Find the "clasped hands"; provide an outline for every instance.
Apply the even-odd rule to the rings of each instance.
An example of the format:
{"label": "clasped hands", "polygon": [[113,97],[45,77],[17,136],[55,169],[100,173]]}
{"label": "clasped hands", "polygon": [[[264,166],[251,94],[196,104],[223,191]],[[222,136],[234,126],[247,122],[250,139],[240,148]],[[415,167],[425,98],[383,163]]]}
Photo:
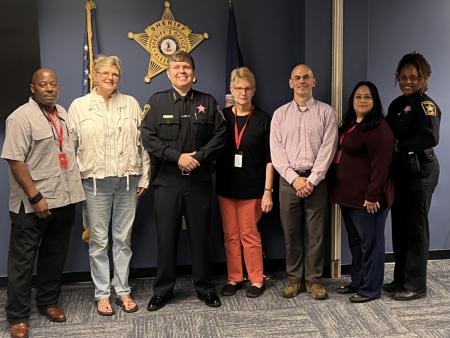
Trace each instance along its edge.
{"label": "clasped hands", "polygon": [[179,158],[177,163],[179,168],[184,172],[190,172],[200,166],[200,162],[193,157],[194,156],[196,152],[194,151],[195,152],[187,153],[182,153]]}
{"label": "clasped hands", "polygon": [[314,187],[314,185],[309,182],[306,177],[302,177],[298,176],[300,177],[295,178],[292,184],[296,192],[297,197],[302,198],[304,198],[308,197],[312,194]]}

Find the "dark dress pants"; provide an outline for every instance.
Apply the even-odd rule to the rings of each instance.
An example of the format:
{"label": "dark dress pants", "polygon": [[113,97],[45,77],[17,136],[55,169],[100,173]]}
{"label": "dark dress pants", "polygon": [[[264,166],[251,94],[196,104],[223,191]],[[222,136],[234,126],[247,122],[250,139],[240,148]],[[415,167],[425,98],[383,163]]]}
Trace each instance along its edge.
{"label": "dark dress pants", "polygon": [[177,249],[182,217],[184,214],[191,248],[192,266],[192,275],[194,286],[198,293],[205,294],[213,291],[213,286],[208,279],[209,275],[209,233],[211,222],[211,207],[212,189],[210,175],[206,174],[183,176],[178,168],[172,172],[168,170],[159,172],[154,184],[155,188],[154,203],[155,217],[158,245],[158,257],[157,276],[153,288],[153,295],[170,298],[172,294],[176,279]]}
{"label": "dark dress pants", "polygon": [[51,209],[51,215],[46,219],[40,219],[33,213],[26,214],[22,206],[18,214],[10,212],[12,223],[8,259],[8,280],[7,303],[6,307],[7,319],[11,324],[28,321],[31,310],[30,302],[33,271],[36,255],[37,257],[36,284],[36,307],[43,309],[57,305],[61,289],[61,278],[68,249],[71,229],[74,222],[75,210],[75,204],[59,208]]}
{"label": "dark dress pants", "polygon": [[421,163],[422,169],[429,174],[425,178],[421,173],[415,174],[410,174],[399,168],[394,167],[394,173],[393,177],[395,192],[395,200],[391,210],[392,222],[392,232],[394,256],[395,260],[394,280],[406,289],[410,291],[421,292],[426,292],[426,286],[427,264],[429,248],[429,224],[428,215],[433,193],[437,184],[439,175],[439,164],[436,158],[432,163]]}
{"label": "dark dress pants", "polygon": [[306,198],[297,198],[295,189],[284,179],[280,177],[280,188],[279,192],[280,204],[280,218],[284,236],[286,252],[286,271],[289,280],[293,280],[302,282],[306,280],[313,281],[318,279],[322,276],[324,259],[324,248],[325,226],[328,216],[328,192],[326,179],[315,186],[312,194]]}
{"label": "dark dress pants", "polygon": [[385,208],[380,210],[374,214],[368,213],[366,209],[358,209],[345,207],[341,207],[342,213],[347,231],[349,246],[352,255],[351,286],[359,291],[358,293],[367,297],[379,297],[381,294],[384,275],[384,266],[385,244],[384,234],[385,224],[389,209]]}

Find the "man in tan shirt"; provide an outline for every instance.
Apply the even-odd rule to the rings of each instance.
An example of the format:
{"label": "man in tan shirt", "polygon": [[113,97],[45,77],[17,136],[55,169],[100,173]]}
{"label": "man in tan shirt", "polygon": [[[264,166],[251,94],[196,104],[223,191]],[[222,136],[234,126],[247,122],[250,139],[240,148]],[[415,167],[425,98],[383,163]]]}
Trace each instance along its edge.
{"label": "man in tan shirt", "polygon": [[28,337],[28,322],[31,310],[30,303],[32,278],[35,258],[37,254],[36,289],[36,304],[40,313],[46,316],[50,321],[61,322],[66,320],[65,314],[58,306],[61,284],[61,277],[69,244],[70,233],[74,220],[76,203],[85,199],[78,168],[75,157],[73,143],[67,124],[67,114],[63,107],[55,104],[59,94],[59,85],[56,75],[51,69],[41,68],[34,73],[30,87],[32,95],[28,102],[18,108],[7,117],[5,137],[1,157],[8,161],[10,190],[9,205],[10,216],[12,221],[8,260],[8,296],[6,308],[7,319],[10,324],[11,337]]}

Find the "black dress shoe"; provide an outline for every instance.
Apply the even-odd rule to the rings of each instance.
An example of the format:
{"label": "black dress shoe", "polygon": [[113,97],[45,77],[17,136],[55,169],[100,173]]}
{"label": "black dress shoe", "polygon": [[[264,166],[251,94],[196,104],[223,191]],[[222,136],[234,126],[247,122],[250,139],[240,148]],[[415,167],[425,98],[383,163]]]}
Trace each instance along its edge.
{"label": "black dress shoe", "polygon": [[155,295],[157,296],[153,296],[149,302],[147,308],[148,311],[156,311],[164,307],[170,298],[171,297],[163,297],[159,296]]}
{"label": "black dress shoe", "polygon": [[236,291],[242,288],[242,283],[238,283],[234,285],[229,283],[228,283],[222,288],[221,293],[224,296],[230,296],[235,295]]}
{"label": "black dress shoe", "polygon": [[389,283],[385,283],[383,286],[383,290],[390,293],[393,292],[399,291],[403,288],[402,287],[398,282],[394,280],[395,281],[393,281]]}
{"label": "black dress shoe", "polygon": [[260,287],[259,287],[252,285],[246,289],[246,296],[250,298],[255,298],[260,296],[264,293],[265,289],[265,284],[261,284],[263,285]]}
{"label": "black dress shoe", "polygon": [[348,285],[344,285],[340,286],[337,288],[337,292],[340,294],[348,294],[355,293],[359,290],[358,289],[353,287],[349,284]]}
{"label": "black dress shoe", "polygon": [[363,303],[371,301],[379,298],[379,296],[374,297],[370,297],[362,295],[358,293],[357,293],[350,297],[349,296],[349,300],[353,303]]}
{"label": "black dress shoe", "polygon": [[426,297],[426,292],[420,292],[404,290],[400,290],[402,291],[397,291],[393,294],[392,298],[395,300],[400,301],[405,301],[423,298]]}
{"label": "black dress shoe", "polygon": [[212,292],[205,294],[197,293],[197,297],[201,300],[205,302],[205,306],[206,305],[210,307],[219,307],[221,306],[221,302],[219,298],[214,292]]}

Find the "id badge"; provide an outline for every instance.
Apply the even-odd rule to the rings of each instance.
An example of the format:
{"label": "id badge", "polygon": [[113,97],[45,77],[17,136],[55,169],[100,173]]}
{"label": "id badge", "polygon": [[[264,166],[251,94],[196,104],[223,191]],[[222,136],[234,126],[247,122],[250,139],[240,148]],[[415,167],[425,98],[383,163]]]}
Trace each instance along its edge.
{"label": "id badge", "polygon": [[243,154],[242,152],[238,152],[234,154],[234,167],[237,168],[242,168],[243,164]]}
{"label": "id badge", "polygon": [[64,152],[60,152],[58,155],[59,160],[60,168],[64,168],[63,169],[67,168],[68,163],[66,153]]}

